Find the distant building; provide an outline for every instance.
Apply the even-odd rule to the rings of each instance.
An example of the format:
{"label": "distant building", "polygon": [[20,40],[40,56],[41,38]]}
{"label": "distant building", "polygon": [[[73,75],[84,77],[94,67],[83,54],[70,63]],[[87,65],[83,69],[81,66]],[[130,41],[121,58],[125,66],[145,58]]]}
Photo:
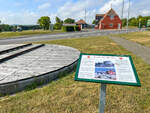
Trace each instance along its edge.
{"label": "distant building", "polygon": [[122,27],[122,22],[116,12],[111,8],[106,14],[96,14],[95,21],[96,19],[95,28],[96,29],[121,29]]}
{"label": "distant building", "polygon": [[87,27],[87,23],[82,19],[80,19],[80,20],[76,22],[76,26],[77,25],[82,29],[86,27]]}
{"label": "distant building", "polygon": [[147,27],[150,27],[150,18],[147,22]]}

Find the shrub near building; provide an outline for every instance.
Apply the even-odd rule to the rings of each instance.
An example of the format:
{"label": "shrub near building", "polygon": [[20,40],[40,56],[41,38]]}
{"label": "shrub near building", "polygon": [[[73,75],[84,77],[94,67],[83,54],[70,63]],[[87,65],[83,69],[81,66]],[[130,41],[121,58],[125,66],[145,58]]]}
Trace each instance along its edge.
{"label": "shrub near building", "polygon": [[62,31],[67,32],[68,32],[81,31],[80,27],[78,26],[62,26]]}

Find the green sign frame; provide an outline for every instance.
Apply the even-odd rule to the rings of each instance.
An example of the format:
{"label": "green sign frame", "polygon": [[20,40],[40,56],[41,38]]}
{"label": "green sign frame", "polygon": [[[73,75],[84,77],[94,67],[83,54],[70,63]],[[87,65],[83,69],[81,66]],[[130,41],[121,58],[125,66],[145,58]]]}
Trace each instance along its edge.
{"label": "green sign frame", "polygon": [[[139,78],[134,65],[133,61],[131,56],[127,55],[120,55],[106,54],[93,54],[81,53],[79,58],[76,71],[75,75],[75,79],[74,77],[75,81],[91,82],[101,83],[106,84],[112,84],[125,85],[132,86],[136,86],[140,87],[141,85]],[[89,79],[85,78],[87,79],[83,78],[80,78],[78,77],[79,73],[80,66],[82,57],[83,55],[87,55],[98,56],[109,56],[124,57],[128,57],[133,71],[136,81],[136,83],[130,82],[115,81],[107,80],[101,80]]]}

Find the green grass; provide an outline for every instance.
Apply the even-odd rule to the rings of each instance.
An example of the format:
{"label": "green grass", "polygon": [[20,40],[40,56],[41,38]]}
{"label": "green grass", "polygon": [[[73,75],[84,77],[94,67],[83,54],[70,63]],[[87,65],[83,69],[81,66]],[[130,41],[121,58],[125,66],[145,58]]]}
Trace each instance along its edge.
{"label": "green grass", "polygon": [[56,30],[52,32],[48,30],[43,31],[45,30],[33,30],[35,31],[31,30],[25,30],[27,31],[17,32],[1,32],[0,35],[0,39],[6,38],[10,38],[23,36],[30,35],[34,35],[47,34],[55,33],[59,33],[64,32],[60,30]]}
{"label": "green grass", "polygon": [[[128,26],[129,29],[130,27],[131,29],[134,28],[139,28],[136,26]],[[127,26],[124,26],[123,29],[126,29],[127,27]]]}
{"label": "green grass", "polygon": [[[29,91],[25,91],[18,93],[13,96],[6,96],[0,99],[0,113],[98,113],[99,97],[99,92],[100,84],[96,83],[78,82],[74,80],[75,72],[63,77],[56,81],[54,81],[45,86],[41,88],[37,88]],[[86,53],[109,54],[127,54],[132,56],[138,73],[141,81],[142,87],[123,86],[117,85],[107,85],[106,108],[104,113],[149,113],[150,109],[150,71],[150,66],[146,64],[142,60],[131,53],[127,51],[123,48],[119,46],[106,37],[91,37],[87,38],[73,39],[55,40],[55,41],[40,42],[38,43],[55,44],[59,44],[73,47],[79,49],[81,52]]]}
{"label": "green grass", "polygon": [[144,32],[137,32],[125,34],[121,34],[115,35],[113,36],[118,36],[132,41],[136,42],[145,46],[146,46],[150,47],[150,31],[146,31]]}

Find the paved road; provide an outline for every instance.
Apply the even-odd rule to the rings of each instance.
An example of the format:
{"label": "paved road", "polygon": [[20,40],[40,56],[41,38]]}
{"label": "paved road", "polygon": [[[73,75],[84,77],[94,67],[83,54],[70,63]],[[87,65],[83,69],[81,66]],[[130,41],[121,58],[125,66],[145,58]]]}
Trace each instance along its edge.
{"label": "paved road", "polygon": [[121,38],[117,37],[108,37],[123,47],[129,51],[142,58],[146,63],[150,64],[150,48],[149,47],[143,46],[139,44],[138,44],[135,42]]}
{"label": "paved road", "polygon": [[[93,36],[99,36],[111,34],[114,34],[128,32],[125,30],[101,30],[103,31],[97,30],[86,30],[88,31],[80,32],[65,33],[53,34],[38,35],[34,36],[27,36],[14,38],[6,39],[1,39],[0,41],[0,45],[9,44],[18,44],[26,42],[44,41],[51,40],[61,39],[74,38],[84,37]],[[138,31],[138,29],[130,29],[129,32],[133,32]]]}

